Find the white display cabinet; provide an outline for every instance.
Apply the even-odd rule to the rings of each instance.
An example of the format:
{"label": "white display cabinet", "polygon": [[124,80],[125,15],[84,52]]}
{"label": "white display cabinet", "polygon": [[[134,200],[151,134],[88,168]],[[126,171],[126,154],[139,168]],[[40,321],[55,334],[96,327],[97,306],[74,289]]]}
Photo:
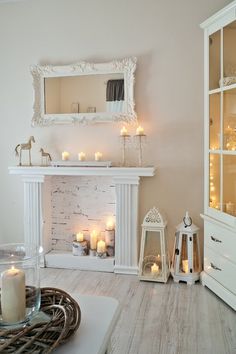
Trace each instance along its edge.
{"label": "white display cabinet", "polygon": [[205,71],[205,107],[204,111],[205,123],[204,130],[205,172],[204,176],[205,180],[204,215],[202,215],[204,219],[204,270],[201,275],[202,283],[213,291],[234,309],[236,309],[236,45],[236,1],[233,2],[200,25],[204,29]]}

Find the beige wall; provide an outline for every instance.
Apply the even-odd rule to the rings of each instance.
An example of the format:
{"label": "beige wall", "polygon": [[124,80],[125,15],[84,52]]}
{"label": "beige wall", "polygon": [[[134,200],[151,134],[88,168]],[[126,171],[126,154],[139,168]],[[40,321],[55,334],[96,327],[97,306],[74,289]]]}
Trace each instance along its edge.
{"label": "beige wall", "polygon": [[[0,232],[1,241],[18,241],[23,239],[23,187],[19,177],[8,175],[7,166],[17,164],[14,154],[14,149],[17,143],[25,141],[30,135],[34,135],[36,140],[33,150],[33,160],[35,164],[40,161],[38,151],[41,146],[50,151],[54,159],[58,159],[62,150],[69,150],[76,158],[76,153],[81,150],[91,154],[96,150],[103,151],[107,158],[117,162],[121,159],[118,135],[121,125],[115,124],[81,127],[63,126],[43,128],[31,128],[30,124],[32,115],[33,97],[32,79],[29,68],[31,64],[67,64],[80,60],[103,61],[130,56],[138,56],[138,65],[136,74],[135,97],[138,117],[148,136],[148,143],[145,150],[145,163],[157,165],[157,172],[155,178],[147,178],[142,181],[140,193],[140,222],[150,207],[156,205],[166,212],[168,220],[169,238],[171,247],[174,236],[174,227],[180,222],[185,210],[189,210],[196,224],[203,226],[199,215],[203,210],[203,34],[198,24],[231,1],[225,0],[114,0],[33,0],[0,4],[0,41],[1,45],[0,66],[0,117],[1,121],[0,140],[1,161],[0,186]],[[134,161],[135,154],[131,152],[130,160]],[[130,132],[135,133],[135,127],[131,127]]]}

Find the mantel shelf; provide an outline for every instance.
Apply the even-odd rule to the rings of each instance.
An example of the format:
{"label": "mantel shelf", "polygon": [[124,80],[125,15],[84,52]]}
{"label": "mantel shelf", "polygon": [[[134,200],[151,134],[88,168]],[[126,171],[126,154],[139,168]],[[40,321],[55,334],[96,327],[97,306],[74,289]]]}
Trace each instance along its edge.
{"label": "mantel shelf", "polygon": [[19,175],[32,175],[52,176],[56,175],[65,176],[102,176],[125,177],[149,177],[154,176],[155,172],[155,167],[53,167],[49,166],[45,167],[39,166],[15,166],[8,168],[10,174]]}

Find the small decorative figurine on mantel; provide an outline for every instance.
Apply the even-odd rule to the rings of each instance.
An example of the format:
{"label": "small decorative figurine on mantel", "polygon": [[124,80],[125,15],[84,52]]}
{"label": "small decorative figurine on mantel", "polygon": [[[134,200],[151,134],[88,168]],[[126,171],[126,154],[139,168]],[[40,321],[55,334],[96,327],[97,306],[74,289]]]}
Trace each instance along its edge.
{"label": "small decorative figurine on mantel", "polygon": [[49,161],[52,161],[51,155],[47,152],[44,151],[42,147],[40,150],[41,154],[41,163],[42,167],[43,165],[47,166],[49,165]]}
{"label": "small decorative figurine on mantel", "polygon": [[[16,156],[19,156],[20,154],[19,161],[19,166],[23,165],[22,164],[21,162],[22,154],[22,150],[28,150],[29,154],[29,166],[32,166],[31,159],[31,154],[32,142],[35,143],[35,141],[34,136],[30,136],[30,137],[27,143],[18,144],[15,148],[15,152]],[[20,149],[20,153],[19,155],[18,149]]]}

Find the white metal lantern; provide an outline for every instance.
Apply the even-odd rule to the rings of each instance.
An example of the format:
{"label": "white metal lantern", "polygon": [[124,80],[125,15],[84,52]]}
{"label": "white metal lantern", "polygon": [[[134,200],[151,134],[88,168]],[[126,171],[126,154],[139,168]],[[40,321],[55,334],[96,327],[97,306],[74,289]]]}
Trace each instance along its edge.
{"label": "white metal lantern", "polygon": [[187,211],[183,221],[183,222],[176,227],[175,242],[172,260],[171,273],[175,282],[183,281],[191,285],[195,283],[200,277],[201,268],[200,257],[199,238],[198,236],[199,228],[191,222],[192,220]]}
{"label": "white metal lantern", "polygon": [[157,208],[153,207],[146,215],[143,222],[142,227],[142,233],[140,254],[139,265],[139,276],[140,280],[153,281],[158,282],[162,282],[166,283],[170,274],[169,267],[168,255],[167,251],[166,232],[166,227],[167,223],[160,213]]}

